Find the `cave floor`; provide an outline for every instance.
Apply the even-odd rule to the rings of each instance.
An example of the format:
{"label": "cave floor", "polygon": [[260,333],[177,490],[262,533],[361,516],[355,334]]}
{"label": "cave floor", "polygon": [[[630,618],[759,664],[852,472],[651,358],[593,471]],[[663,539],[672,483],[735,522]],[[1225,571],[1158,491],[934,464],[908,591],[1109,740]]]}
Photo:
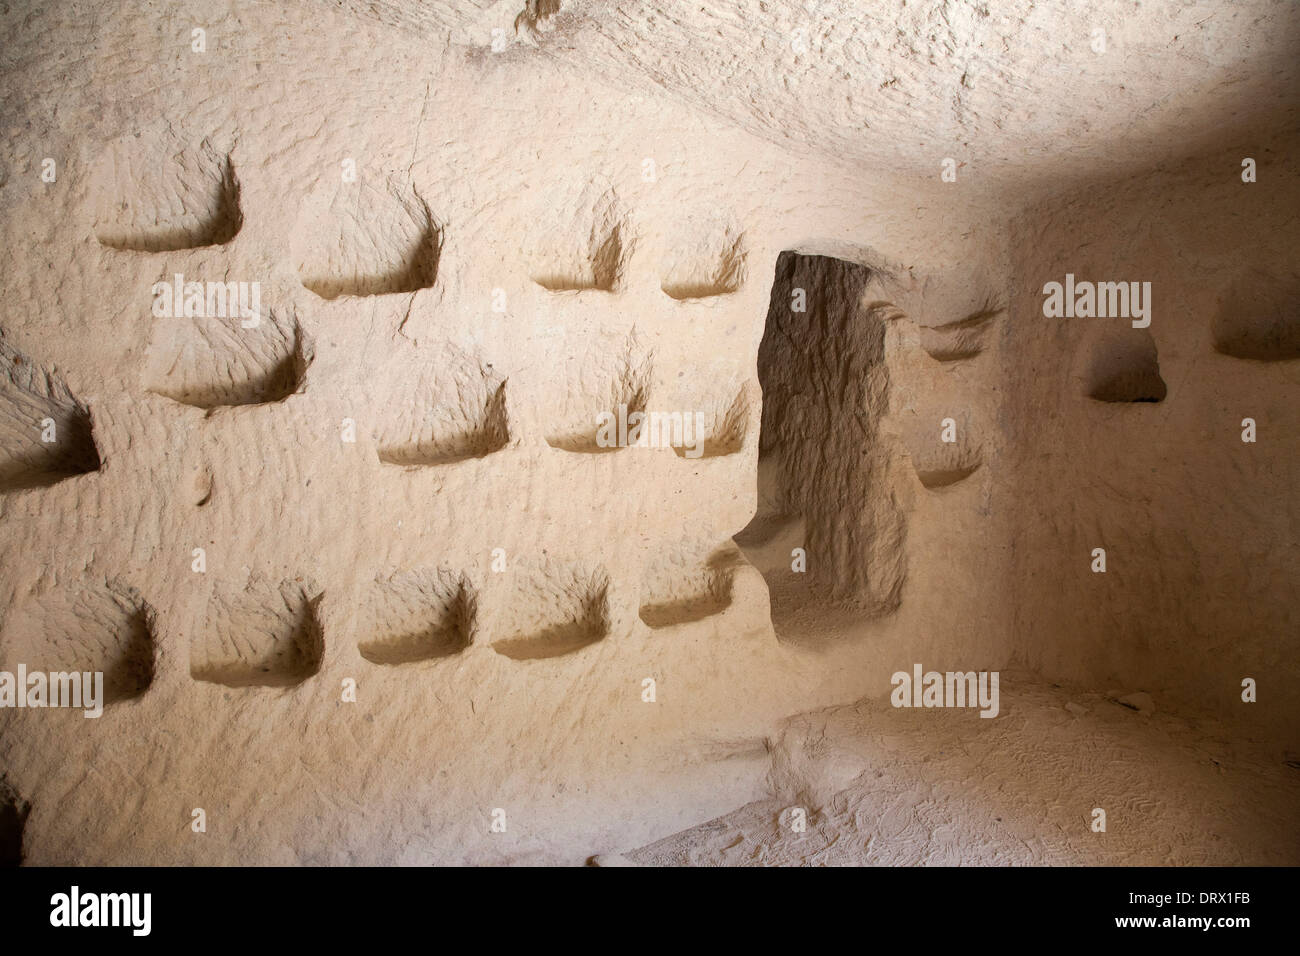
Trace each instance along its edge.
{"label": "cave floor", "polygon": [[[728,814],[626,853],[624,864],[761,866],[930,865],[1295,865],[1300,862],[1300,766],[1280,749],[1211,720],[1135,711],[1103,695],[1003,675],[1000,716],[982,720],[974,710],[893,709],[886,700],[869,700],[792,717],[772,746],[771,799],[750,803]],[[1094,808],[1105,810],[1105,832],[1093,831]],[[795,807],[804,810],[805,830],[797,832]]]}

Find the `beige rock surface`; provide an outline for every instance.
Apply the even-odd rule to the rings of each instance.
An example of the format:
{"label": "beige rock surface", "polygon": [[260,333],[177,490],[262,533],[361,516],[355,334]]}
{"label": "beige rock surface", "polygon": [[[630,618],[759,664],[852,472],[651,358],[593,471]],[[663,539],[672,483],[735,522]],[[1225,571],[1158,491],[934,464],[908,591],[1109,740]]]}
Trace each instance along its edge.
{"label": "beige rock surface", "polygon": [[[1297,680],[1296,268],[1296,7],[1285,3],[1064,4],[630,3],[347,2],[306,4],[8,4],[0,13],[0,366],[0,668],[104,670],[112,695],[102,719],[59,710],[0,710],[1,844],[18,830],[31,864],[574,863],[622,853],[798,786],[771,776],[796,715],[865,700],[872,735],[901,720],[906,748],[935,748],[957,715],[879,710],[896,669],[1024,670],[1049,683],[1152,695],[1160,720],[1209,720],[1268,767],[1275,807],[1297,806]],[[1153,282],[1150,329],[1112,320],[1044,318],[1041,288],[1065,276]],[[701,413],[704,446],[601,448],[596,416],[621,410]],[[153,316],[154,284],[187,281],[259,284],[257,319]],[[962,725],[993,752],[1053,727],[1029,678],[1016,717]],[[948,860],[964,846],[984,862],[1086,859],[1089,850],[989,854],[977,832],[966,841],[912,840],[896,862]],[[1024,787],[1013,813],[1032,814],[1034,793],[1073,793],[1091,765],[1033,786],[1011,758],[988,763],[983,787]],[[1239,850],[1170,860],[1259,860],[1244,848],[1284,837],[1270,809],[1226,832]],[[825,798],[843,790],[840,770],[796,769]],[[1106,741],[1131,732],[1101,721],[1094,770],[1105,778]],[[1259,703],[1240,703],[1241,678],[1259,680]],[[1151,777],[1158,804],[1181,770]],[[1107,574],[1089,572],[1092,548],[1107,548]],[[1258,422],[1258,443],[1239,441],[1244,417]],[[791,572],[791,549],[807,551],[808,572]],[[1245,156],[1258,161],[1258,182],[1240,180]]]}
{"label": "beige rock surface", "polygon": [[[637,865],[998,866],[1012,865],[1295,866],[1300,834],[1295,813],[1295,770],[1213,720],[1144,716],[1099,696],[1021,678],[1003,683],[1011,708],[990,722],[969,713],[898,711],[873,700],[793,718],[775,743],[768,798],[626,854]],[[1093,831],[1094,808],[1106,810],[1106,831]],[[804,811],[806,828],[797,831],[790,823],[795,809]]]}

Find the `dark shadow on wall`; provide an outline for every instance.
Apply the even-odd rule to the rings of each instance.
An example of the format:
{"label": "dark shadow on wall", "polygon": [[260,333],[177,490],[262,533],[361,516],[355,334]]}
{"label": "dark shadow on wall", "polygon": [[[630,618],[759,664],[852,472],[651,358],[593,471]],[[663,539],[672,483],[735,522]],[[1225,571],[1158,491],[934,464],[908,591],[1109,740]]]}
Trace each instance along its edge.
{"label": "dark shadow on wall", "polygon": [[[1074,681],[1099,691],[1117,688],[1148,692],[1162,709],[1209,713],[1295,747],[1300,720],[1300,667],[1282,635],[1294,635],[1297,606],[1293,585],[1300,562],[1294,531],[1300,491],[1295,392],[1300,356],[1294,303],[1300,178],[1284,160],[1300,143],[1290,132],[1274,140],[1224,148],[1128,179],[1099,179],[1024,210],[1012,223],[1014,344],[999,384],[1017,402],[1001,422],[1006,495],[1016,503],[1009,593],[1017,655],[1028,667],[1053,680]],[[1128,317],[1046,320],[1043,288],[1069,273],[1081,279],[1150,282],[1149,329],[1133,328]],[[1243,704],[1241,680],[1269,672],[1269,709]],[[1244,420],[1269,422],[1269,441],[1242,442]],[[1109,565],[1105,574],[1092,572],[1087,555],[1104,547]],[[1242,180],[1242,156],[1258,159],[1258,182]],[[1080,388],[1064,385],[1073,374]]]}
{"label": "dark shadow on wall", "polygon": [[22,863],[23,832],[30,810],[30,804],[20,798],[16,792],[4,781],[0,779],[0,867],[17,866]]}
{"label": "dark shadow on wall", "polygon": [[763,402],[759,457],[759,506],[754,519],[735,539],[768,582],[777,635],[820,632],[843,612],[855,616],[888,614],[898,608],[905,572],[905,522],[887,477],[887,460],[877,435],[879,421],[887,413],[889,378],[885,362],[885,313],[863,299],[872,271],[866,266],[834,258],[784,251],[778,259],[758,365]]}

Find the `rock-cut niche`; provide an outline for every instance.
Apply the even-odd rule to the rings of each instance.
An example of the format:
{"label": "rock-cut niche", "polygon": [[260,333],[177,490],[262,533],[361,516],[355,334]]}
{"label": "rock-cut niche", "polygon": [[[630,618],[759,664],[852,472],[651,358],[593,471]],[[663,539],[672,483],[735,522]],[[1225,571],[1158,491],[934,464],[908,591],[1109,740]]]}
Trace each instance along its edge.
{"label": "rock-cut niche", "polygon": [[[888,482],[888,451],[878,437],[879,423],[888,410],[888,370],[885,360],[885,313],[863,300],[872,271],[863,265],[834,258],[786,251],[779,256],[757,365],[763,400],[759,446],[759,509],[753,521],[735,540],[769,580],[775,624],[807,604],[845,606],[867,614],[889,613],[898,607],[906,565],[904,559],[905,522]],[[806,571],[791,574],[791,551],[796,546],[806,551]]]}

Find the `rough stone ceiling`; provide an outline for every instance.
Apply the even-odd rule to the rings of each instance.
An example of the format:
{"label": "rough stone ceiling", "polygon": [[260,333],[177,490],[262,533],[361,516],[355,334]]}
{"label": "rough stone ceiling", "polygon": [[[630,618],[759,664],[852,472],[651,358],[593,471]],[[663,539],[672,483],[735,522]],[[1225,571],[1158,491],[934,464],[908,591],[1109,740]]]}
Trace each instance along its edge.
{"label": "rough stone ceiling", "polygon": [[[448,0],[344,0],[343,8],[407,29],[444,37],[451,47],[489,47],[494,28],[508,35],[507,57],[549,55],[636,93],[663,90],[763,137],[853,165],[894,174],[934,176],[942,158],[951,156],[987,181],[1024,189],[1027,179],[1120,175],[1237,142],[1248,148],[1295,132],[1300,111],[1297,54],[1300,50],[1300,5],[1290,0],[1127,0],[1080,4],[1058,0],[712,0],[688,3],[669,0],[503,0],[497,3]],[[1097,29],[1104,32],[1105,52],[1094,50]]]}

